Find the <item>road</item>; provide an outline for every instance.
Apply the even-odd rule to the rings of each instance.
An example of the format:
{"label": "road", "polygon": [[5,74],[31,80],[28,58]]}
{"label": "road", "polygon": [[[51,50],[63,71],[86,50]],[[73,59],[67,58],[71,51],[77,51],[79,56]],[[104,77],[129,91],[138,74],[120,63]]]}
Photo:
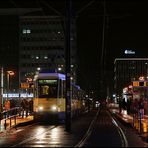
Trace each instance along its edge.
{"label": "road", "polygon": [[117,122],[113,119],[108,111],[104,109],[100,110],[99,114],[95,122],[94,129],[93,127],[92,132],[90,136],[86,142],[85,141],[84,147],[111,147],[109,146],[116,147],[122,147],[127,145],[126,138],[124,140],[124,132],[122,136],[122,129],[120,132],[120,129],[116,123]]}
{"label": "road", "polygon": [[125,125],[116,120],[108,110],[106,107],[100,107],[102,108],[95,109],[84,115],[80,117],[78,117],[72,120],[72,127],[71,132],[69,132],[65,131],[65,125],[63,124],[58,125],[50,124],[36,123],[25,126],[21,126],[16,129],[11,129],[11,130],[4,133],[0,134],[0,147],[147,147],[148,145],[148,144],[141,139],[134,129],[127,125]]}

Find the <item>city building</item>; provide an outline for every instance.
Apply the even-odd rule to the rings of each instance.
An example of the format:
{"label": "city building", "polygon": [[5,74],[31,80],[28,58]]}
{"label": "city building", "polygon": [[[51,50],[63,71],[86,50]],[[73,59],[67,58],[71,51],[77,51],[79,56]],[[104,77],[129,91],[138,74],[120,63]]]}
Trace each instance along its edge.
{"label": "city building", "polygon": [[[30,15],[23,15],[19,17],[20,34],[19,35],[19,67],[20,79],[20,83],[25,82],[26,82],[27,78],[33,78],[36,72],[41,71],[52,70],[64,72],[65,68],[65,35],[64,28],[65,30],[64,21],[60,16]],[[76,37],[75,30],[74,21],[72,21],[71,26],[71,34],[70,38],[71,44],[71,69],[73,70],[72,74],[75,76],[77,54],[76,45]]]}
{"label": "city building", "polygon": [[131,85],[132,81],[138,80],[140,78],[138,77],[143,77],[147,78],[148,72],[148,58],[116,58],[114,61],[114,89],[116,96],[120,98],[122,96],[123,88],[128,86]]}
{"label": "city building", "polygon": [[[54,13],[50,10],[45,13],[42,8],[15,8],[9,9],[5,8],[0,10],[1,24],[1,34],[2,32],[1,41],[1,54],[5,57],[0,59],[0,63],[4,70],[4,92],[7,92],[7,71],[14,71],[15,75],[11,77],[10,84],[10,91],[18,92],[18,87],[21,86],[20,84],[31,80],[36,72],[41,70],[44,71],[52,70],[57,71],[64,73],[65,71],[65,39],[66,41],[65,32],[65,17]],[[77,58],[76,32],[75,20],[72,16],[70,25],[71,29],[70,34],[71,55],[70,59],[71,67],[71,76],[72,76],[71,80],[76,82]]]}

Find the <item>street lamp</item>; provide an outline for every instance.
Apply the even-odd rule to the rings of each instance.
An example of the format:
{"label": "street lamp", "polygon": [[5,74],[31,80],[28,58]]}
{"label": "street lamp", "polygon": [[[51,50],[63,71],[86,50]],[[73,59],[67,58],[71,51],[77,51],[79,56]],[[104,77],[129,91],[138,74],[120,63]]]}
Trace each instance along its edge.
{"label": "street lamp", "polygon": [[10,76],[13,76],[14,74],[14,72],[12,71],[7,71],[7,100],[8,98],[9,90],[10,80]]}

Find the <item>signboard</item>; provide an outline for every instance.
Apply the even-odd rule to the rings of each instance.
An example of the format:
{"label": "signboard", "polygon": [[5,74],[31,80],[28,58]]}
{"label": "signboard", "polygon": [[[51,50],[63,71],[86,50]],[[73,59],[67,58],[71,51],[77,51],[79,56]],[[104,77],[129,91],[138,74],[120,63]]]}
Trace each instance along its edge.
{"label": "signboard", "polygon": [[38,80],[39,84],[57,84],[57,80],[47,80],[49,79],[45,80],[40,79]]}
{"label": "signboard", "polygon": [[21,83],[21,88],[25,89],[29,88],[29,83]]}
{"label": "signboard", "polygon": [[137,87],[141,86],[146,87],[147,85],[147,81],[133,81],[132,84],[132,86]]}
{"label": "signboard", "polygon": [[125,50],[124,53],[127,54],[135,54],[135,51],[129,50]]}

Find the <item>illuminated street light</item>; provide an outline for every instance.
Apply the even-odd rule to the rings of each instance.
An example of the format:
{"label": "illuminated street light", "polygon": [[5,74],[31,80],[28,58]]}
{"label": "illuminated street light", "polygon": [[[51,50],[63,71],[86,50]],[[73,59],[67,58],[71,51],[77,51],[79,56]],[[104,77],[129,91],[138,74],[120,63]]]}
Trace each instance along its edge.
{"label": "illuminated street light", "polygon": [[39,67],[38,66],[37,71],[40,71],[42,69]]}
{"label": "illuminated street light", "polygon": [[29,77],[25,78],[27,79],[27,82],[32,82],[33,80],[33,79]]}
{"label": "illuminated street light", "polygon": [[14,75],[14,72],[12,71],[7,71],[7,74],[11,75],[10,76]]}
{"label": "illuminated street light", "polygon": [[64,65],[62,64],[57,66],[57,71],[60,72],[64,72]]}
{"label": "illuminated street light", "polygon": [[58,67],[58,71],[61,71],[63,69],[60,67]]}
{"label": "illuminated street light", "polygon": [[138,78],[140,79],[138,80],[144,80],[144,77],[142,76]]}

